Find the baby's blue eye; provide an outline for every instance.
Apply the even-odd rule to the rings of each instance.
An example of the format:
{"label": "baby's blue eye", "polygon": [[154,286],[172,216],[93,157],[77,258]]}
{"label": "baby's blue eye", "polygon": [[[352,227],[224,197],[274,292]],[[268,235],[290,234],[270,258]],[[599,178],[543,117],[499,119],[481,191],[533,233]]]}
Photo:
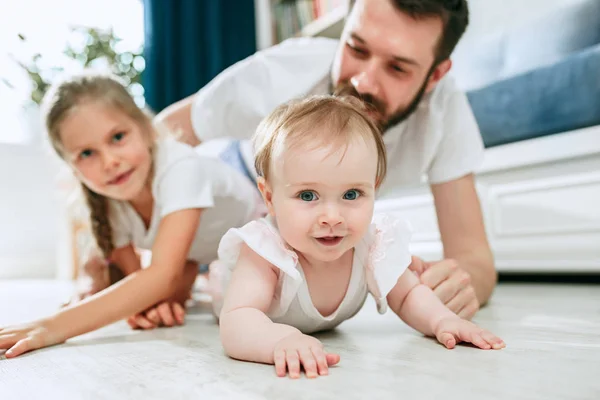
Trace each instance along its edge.
{"label": "baby's blue eye", "polygon": [[310,202],[311,201],[317,200],[317,197],[315,193],[311,191],[304,191],[299,194],[299,198],[304,201]]}
{"label": "baby's blue eye", "polygon": [[344,200],[356,200],[359,196],[360,198],[360,194],[358,190],[353,189],[348,191],[343,195]]}
{"label": "baby's blue eye", "polygon": [[124,138],[125,134],[126,133],[120,132],[113,135],[113,142],[118,142],[122,140]]}
{"label": "baby's blue eye", "polygon": [[79,157],[80,159],[84,159],[89,157],[93,154],[92,150],[87,149],[80,152]]}

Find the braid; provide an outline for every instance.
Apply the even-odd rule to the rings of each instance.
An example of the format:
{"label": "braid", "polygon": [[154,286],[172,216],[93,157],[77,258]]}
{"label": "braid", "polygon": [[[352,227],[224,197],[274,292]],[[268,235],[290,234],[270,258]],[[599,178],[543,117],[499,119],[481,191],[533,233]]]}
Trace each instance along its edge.
{"label": "braid", "polygon": [[82,185],[83,189],[90,211],[90,217],[93,233],[97,243],[105,258],[109,258],[114,250],[114,246],[112,240],[112,228],[109,219],[108,201],[105,197],[92,191],[84,185]]}

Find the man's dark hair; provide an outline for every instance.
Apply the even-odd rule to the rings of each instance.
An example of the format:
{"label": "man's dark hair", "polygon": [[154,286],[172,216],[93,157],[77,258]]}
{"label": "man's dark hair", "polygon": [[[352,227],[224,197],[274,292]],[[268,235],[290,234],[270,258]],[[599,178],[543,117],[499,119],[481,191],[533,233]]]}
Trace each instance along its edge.
{"label": "man's dark hair", "polygon": [[[467,28],[469,16],[467,0],[386,0],[391,2],[398,10],[410,16],[415,20],[425,18],[437,17],[442,19],[443,24],[443,30],[435,54],[435,64],[448,59]],[[350,0],[350,11],[356,1],[357,0]]]}

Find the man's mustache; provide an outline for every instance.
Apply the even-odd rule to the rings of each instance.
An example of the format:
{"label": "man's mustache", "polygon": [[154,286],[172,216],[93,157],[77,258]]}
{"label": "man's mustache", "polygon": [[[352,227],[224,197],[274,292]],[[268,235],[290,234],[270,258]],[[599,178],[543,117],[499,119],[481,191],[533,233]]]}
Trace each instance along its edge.
{"label": "man's mustache", "polygon": [[385,114],[386,107],[383,101],[381,101],[373,96],[369,94],[361,94],[357,91],[353,85],[348,82],[341,82],[335,89],[333,94],[336,96],[352,96],[361,100],[366,105],[368,109],[373,110],[380,114],[382,117],[386,115]]}

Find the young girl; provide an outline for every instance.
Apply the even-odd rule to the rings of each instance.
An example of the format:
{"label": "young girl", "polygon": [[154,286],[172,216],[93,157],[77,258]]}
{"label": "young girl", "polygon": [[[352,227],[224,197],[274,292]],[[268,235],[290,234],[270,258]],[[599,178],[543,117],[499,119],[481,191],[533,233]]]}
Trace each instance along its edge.
{"label": "young girl", "polygon": [[[210,271],[215,299],[215,311],[219,317],[222,343],[227,354],[235,359],[274,364],[278,376],[298,377],[302,365],[308,378],[328,374],[328,367],[340,361],[338,355],[325,352],[320,341],[306,334],[333,328],[359,311],[369,293],[374,297],[380,314],[390,308],[411,327],[451,348],[461,341],[470,342],[483,349],[499,349],[505,346],[501,339],[452,313],[407,267],[412,263],[408,248],[410,235],[407,225],[390,215],[373,216],[375,191],[385,178],[386,160],[383,139],[378,129],[354,101],[333,97],[313,97],[281,106],[261,123],[254,138],[255,164],[259,177],[258,185],[269,211],[269,215],[225,234],[219,246],[219,260]],[[224,301],[218,296],[225,291]]]}
{"label": "young girl", "polygon": [[[219,240],[228,229],[243,225],[255,218],[262,202],[254,186],[242,174],[215,158],[201,157],[190,147],[170,139],[159,139],[150,119],[136,104],[123,85],[110,76],[85,73],[60,83],[51,89],[45,99],[45,121],[50,140],[55,150],[68,164],[81,182],[89,204],[93,231],[99,246],[108,260],[119,267],[126,277],[114,285],[80,302],[64,308],[53,316],[21,326],[0,329],[0,349],[9,349],[5,355],[10,358],[34,349],[55,344],[130,316],[171,298],[181,301],[187,297],[198,271],[198,264],[207,264],[216,259]],[[178,323],[183,323],[183,308],[171,310],[163,304],[154,311],[154,322],[138,313],[135,323],[144,328],[153,328],[160,320],[167,325],[174,324],[172,310]],[[151,266],[142,270],[134,248],[152,249]]]}

